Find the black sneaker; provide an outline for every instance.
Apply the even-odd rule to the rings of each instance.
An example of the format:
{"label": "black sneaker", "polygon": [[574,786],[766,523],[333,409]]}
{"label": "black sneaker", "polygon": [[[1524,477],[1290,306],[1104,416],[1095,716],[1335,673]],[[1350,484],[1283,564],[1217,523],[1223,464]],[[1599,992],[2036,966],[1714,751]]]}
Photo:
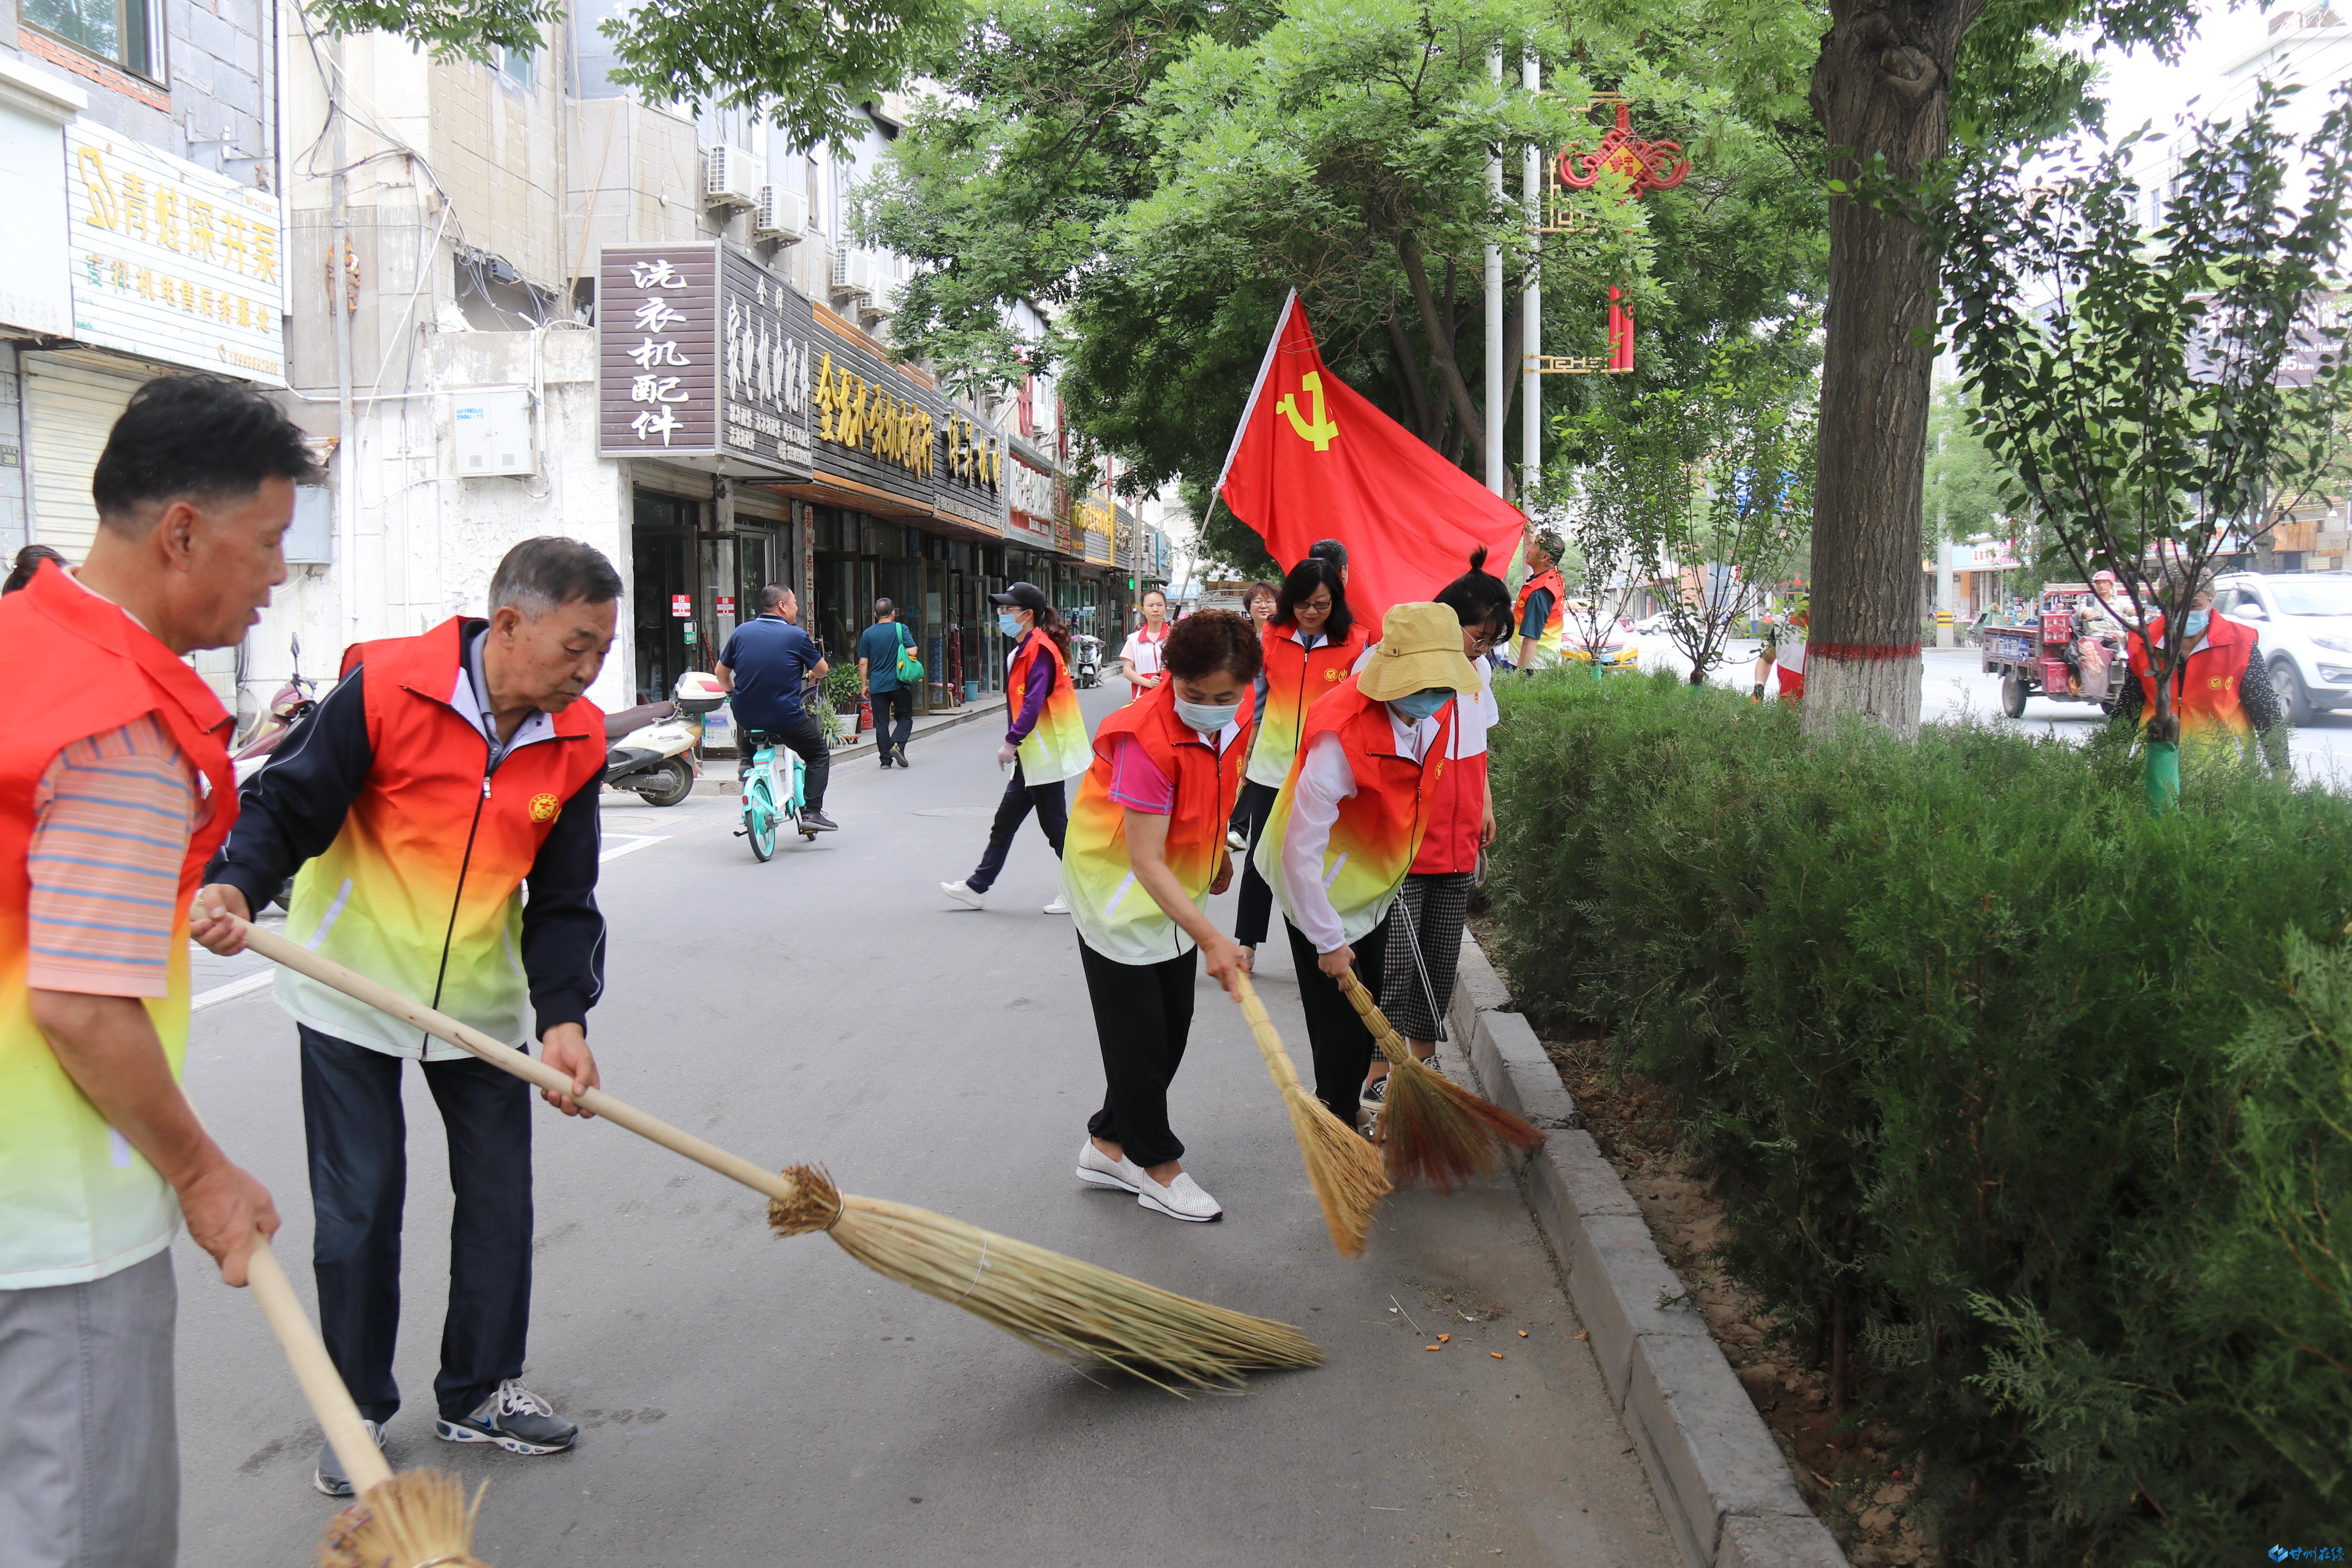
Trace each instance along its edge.
{"label": "black sneaker", "polygon": [[897,765],[903,769],[910,766],[905,748],[901,745],[894,753]]}
{"label": "black sneaker", "polygon": [[838,825],[818,808],[805,808],[800,813],[799,823],[803,830],[827,831],[837,830]]}
{"label": "black sneaker", "polygon": [[[322,1443],[314,1471],[313,1485],[318,1491],[331,1498],[350,1498],[355,1489],[331,1444]],[[385,1441],[383,1427],[376,1421],[365,1419],[363,1426],[380,1451]]]}
{"label": "black sneaker", "polygon": [[489,1442],[510,1452],[531,1457],[562,1452],[575,1445],[579,1428],[556,1415],[546,1402],[522,1386],[518,1379],[508,1379],[467,1415],[454,1419],[445,1415],[436,1420],[436,1435],[443,1440],[460,1443]]}
{"label": "black sneaker", "polygon": [[1389,1075],[1367,1080],[1360,1091],[1358,1122],[1360,1132],[1376,1143],[1381,1141],[1386,1091],[1389,1081]]}

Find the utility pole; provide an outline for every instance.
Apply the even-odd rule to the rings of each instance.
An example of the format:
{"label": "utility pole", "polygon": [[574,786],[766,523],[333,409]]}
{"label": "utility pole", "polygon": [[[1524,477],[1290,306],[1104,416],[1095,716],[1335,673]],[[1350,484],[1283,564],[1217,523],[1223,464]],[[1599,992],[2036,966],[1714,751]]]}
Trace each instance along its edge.
{"label": "utility pole", "polygon": [[[1523,296],[1522,414],[1522,451],[1520,504],[1524,511],[1540,479],[1542,442],[1539,360],[1542,350],[1540,272],[1540,247],[1542,236],[1542,175],[1545,150],[1532,143],[1526,148],[1523,175],[1523,203],[1528,236],[1528,250]],[[1523,88],[1532,96],[1540,93],[1542,84],[1540,60],[1532,51],[1523,57]]]}
{"label": "utility pole", "polygon": [[333,69],[327,89],[329,121],[332,123],[331,198],[332,222],[329,267],[328,305],[332,316],[336,358],[339,420],[334,461],[336,485],[335,500],[339,556],[336,563],[342,636],[346,645],[359,641],[356,532],[356,489],[353,462],[355,437],[352,384],[352,362],[346,122],[339,105],[346,46],[339,36],[329,43]]}
{"label": "utility pole", "polygon": [[[1485,251],[1486,397],[1484,422],[1486,483],[1497,497],[1506,492],[1504,448],[1505,382],[1504,361],[1504,269],[1501,246],[1489,243]],[[1500,144],[1488,156],[1488,179],[1492,210],[1500,212],[1504,192]],[[1493,82],[1499,89],[1504,80],[1504,60],[1500,49],[1490,51],[1488,63]]]}

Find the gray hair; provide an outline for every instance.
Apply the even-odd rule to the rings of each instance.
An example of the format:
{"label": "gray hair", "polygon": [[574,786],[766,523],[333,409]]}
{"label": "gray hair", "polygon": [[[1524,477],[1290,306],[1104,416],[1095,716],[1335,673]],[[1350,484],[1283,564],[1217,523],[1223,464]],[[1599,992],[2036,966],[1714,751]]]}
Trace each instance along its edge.
{"label": "gray hair", "polygon": [[625,592],[622,579],[604,554],[583,542],[561,536],[540,536],[521,542],[508,552],[494,574],[488,594],[489,612],[511,605],[528,620],[537,620],[558,606],[576,602],[602,604],[618,601]]}

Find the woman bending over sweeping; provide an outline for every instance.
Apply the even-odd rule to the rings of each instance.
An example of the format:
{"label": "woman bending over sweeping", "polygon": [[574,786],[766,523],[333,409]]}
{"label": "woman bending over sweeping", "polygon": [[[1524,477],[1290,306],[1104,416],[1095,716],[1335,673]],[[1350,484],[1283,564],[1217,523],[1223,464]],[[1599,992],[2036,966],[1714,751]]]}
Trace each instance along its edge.
{"label": "woman bending over sweeping", "polygon": [[1161,647],[1167,680],[1097,726],[1092,764],[1080,784],[1063,845],[1062,877],[1098,1032],[1107,1092],[1079,1151],[1076,1175],[1085,1182],[1137,1194],[1140,1206],[1179,1220],[1218,1220],[1222,1208],[1181,1167],[1184,1145],[1169,1126],[1167,1095],[1185,1051],[1202,953],[1210,975],[1232,991],[1243,950],[1209,922],[1204,903],[1230,881],[1231,861],[1224,837],[1252,721],[1252,688],[1261,656],[1246,619],[1228,612],[1202,612],[1176,624]]}
{"label": "woman bending over sweeping", "polygon": [[1381,994],[1385,963],[1411,963],[1405,954],[1388,955],[1391,910],[1423,840],[1446,769],[1458,695],[1478,694],[1483,683],[1463,653],[1463,626],[1453,609],[1426,602],[1391,605],[1384,618],[1380,646],[1360,669],[1308,709],[1298,752],[1270,811],[1253,858],[1283,908],[1314,1060],[1317,1096],[1344,1121],[1353,1121],[1374,1049],[1373,1039],[1339,986],[1351,966],[1368,991]]}
{"label": "woman bending over sweeping", "polygon": [[[1470,570],[1440,590],[1436,601],[1453,611],[1460,623],[1463,653],[1478,675],[1481,689],[1456,700],[1444,771],[1433,784],[1426,831],[1402,887],[1391,925],[1403,948],[1387,954],[1378,994],[1381,1010],[1407,1039],[1413,1057],[1442,1072],[1434,1048],[1454,987],[1469,894],[1479,879],[1481,856],[1497,830],[1487,769],[1487,731],[1500,718],[1491,682],[1492,652],[1507,645],[1515,625],[1511,595],[1504,581],[1482,570],[1487,554],[1482,547],[1469,557]],[[1389,1062],[1376,1053],[1360,1099],[1366,1119],[1376,1119],[1384,1107]],[[1376,644],[1358,668],[1379,657]]]}
{"label": "woman bending over sweeping", "polygon": [[[1307,709],[1346,678],[1370,639],[1366,628],[1355,621],[1346,599],[1344,568],[1324,555],[1311,554],[1290,571],[1277,592],[1275,611],[1261,634],[1265,690],[1247,764],[1244,816],[1250,826],[1249,841],[1254,849],[1276,793],[1292,769]],[[1254,968],[1255,950],[1267,935],[1273,899],[1255,856],[1244,865],[1234,933]]]}

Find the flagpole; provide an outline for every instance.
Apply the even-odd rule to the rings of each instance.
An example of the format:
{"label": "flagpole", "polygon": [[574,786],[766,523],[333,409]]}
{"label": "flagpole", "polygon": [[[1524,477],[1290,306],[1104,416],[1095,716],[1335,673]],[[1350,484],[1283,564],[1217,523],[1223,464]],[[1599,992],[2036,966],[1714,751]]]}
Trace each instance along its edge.
{"label": "flagpole", "polygon": [[[1498,244],[1488,244],[1485,255],[1485,287],[1486,345],[1485,461],[1486,487],[1498,497],[1505,493],[1504,423],[1505,416],[1504,272],[1502,249]],[[1487,161],[1492,210],[1499,213],[1505,195],[1499,143]],[[1504,59],[1497,48],[1489,53],[1490,76],[1499,90],[1504,81]]]}
{"label": "flagpole", "polygon": [[[1540,270],[1542,149],[1532,143],[1526,148],[1523,175],[1523,203],[1528,231],[1529,248],[1523,299],[1521,508],[1524,511],[1541,474],[1541,421],[1539,357],[1542,352]],[[1540,93],[1542,82],[1539,58],[1531,51],[1523,57],[1523,87],[1531,96]]]}

